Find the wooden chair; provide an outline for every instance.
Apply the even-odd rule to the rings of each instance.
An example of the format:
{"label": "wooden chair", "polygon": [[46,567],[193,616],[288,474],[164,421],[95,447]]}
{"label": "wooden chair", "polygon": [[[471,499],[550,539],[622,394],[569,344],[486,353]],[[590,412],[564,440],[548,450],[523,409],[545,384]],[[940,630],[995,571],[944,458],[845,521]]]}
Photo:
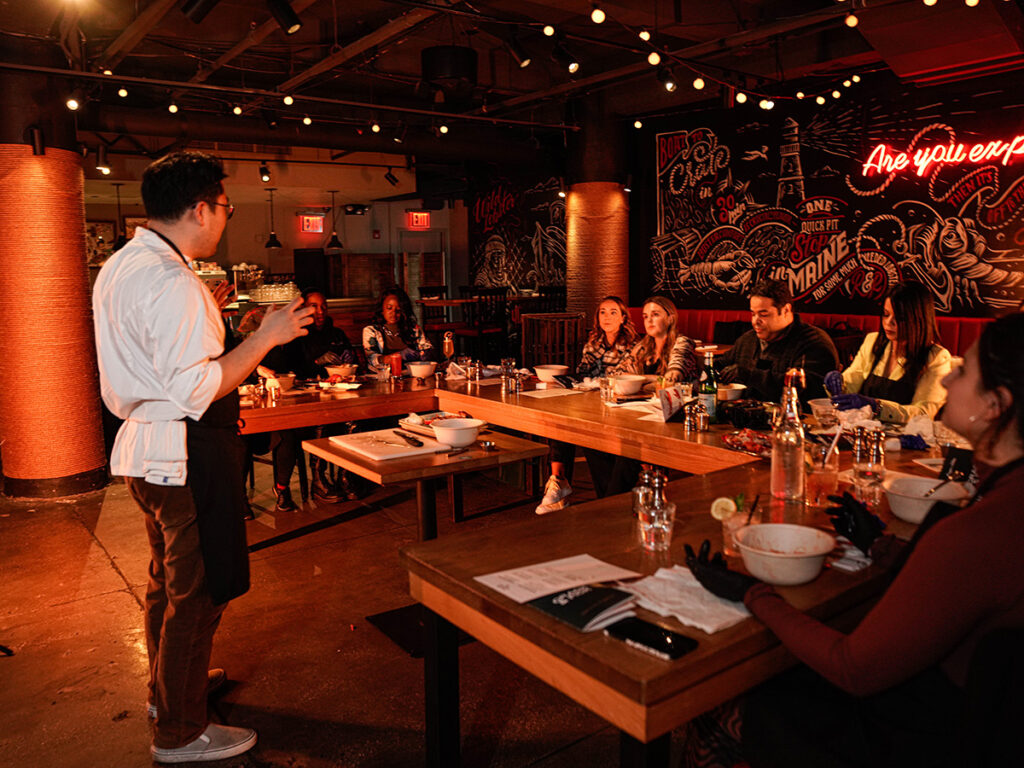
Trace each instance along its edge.
{"label": "wooden chair", "polygon": [[[439,351],[441,344],[441,337],[444,332],[453,331],[465,327],[466,323],[452,320],[450,316],[450,307],[433,307],[425,305],[420,305],[420,309],[423,331]],[[448,298],[447,291],[448,285],[419,286],[419,299],[426,299],[433,298],[440,299]]]}
{"label": "wooden chair", "polygon": [[498,357],[505,355],[508,330],[507,289],[503,287],[494,288],[470,286],[460,286],[461,298],[474,298],[474,302],[463,306],[465,326],[454,331],[459,338],[467,339],[472,346],[472,354],[477,359],[483,359],[486,351]]}
{"label": "wooden chair", "polygon": [[564,313],[551,313],[525,314],[522,317],[522,365],[526,367],[547,364],[563,364],[570,366],[570,371],[574,370],[579,361],[586,333],[585,326],[586,322],[584,313]]}

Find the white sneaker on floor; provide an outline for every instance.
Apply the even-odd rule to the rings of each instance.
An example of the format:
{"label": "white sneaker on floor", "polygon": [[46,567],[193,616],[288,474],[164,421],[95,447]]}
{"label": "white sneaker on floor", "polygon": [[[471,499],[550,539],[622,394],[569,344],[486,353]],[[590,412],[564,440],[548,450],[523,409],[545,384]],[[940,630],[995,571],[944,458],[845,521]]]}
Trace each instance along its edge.
{"label": "white sneaker on floor", "polygon": [[566,479],[552,474],[548,479],[540,505],[536,508],[535,513],[539,515],[543,515],[563,508],[569,505],[567,498],[572,494],[572,489]]}
{"label": "white sneaker on floor", "polygon": [[240,755],[253,747],[257,740],[257,733],[252,729],[227,726],[210,723],[198,738],[186,745],[176,748],[161,748],[151,745],[151,755],[157,763],[176,763],[216,761]]}

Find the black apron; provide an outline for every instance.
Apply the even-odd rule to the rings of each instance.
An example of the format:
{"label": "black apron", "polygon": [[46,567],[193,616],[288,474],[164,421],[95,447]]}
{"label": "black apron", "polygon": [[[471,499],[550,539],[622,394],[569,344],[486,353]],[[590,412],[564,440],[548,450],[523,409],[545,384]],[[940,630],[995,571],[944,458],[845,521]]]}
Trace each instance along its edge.
{"label": "black apron", "polygon": [[[249,591],[250,581],[247,542],[244,517],[246,496],[244,480],[245,462],[245,446],[238,433],[239,401],[237,389],[210,404],[199,420],[185,419],[187,440],[187,482],[196,509],[201,549],[209,592],[214,603],[220,605]],[[159,231],[151,230],[173,249],[188,267],[188,262],[178,247]],[[230,327],[225,323],[225,354],[236,345]]]}
{"label": "black apron", "polygon": [[860,389],[860,394],[867,397],[891,401],[902,405],[909,405],[913,400],[914,393],[916,389],[916,382],[912,381],[905,375],[899,380],[890,379],[871,373],[865,380]]}

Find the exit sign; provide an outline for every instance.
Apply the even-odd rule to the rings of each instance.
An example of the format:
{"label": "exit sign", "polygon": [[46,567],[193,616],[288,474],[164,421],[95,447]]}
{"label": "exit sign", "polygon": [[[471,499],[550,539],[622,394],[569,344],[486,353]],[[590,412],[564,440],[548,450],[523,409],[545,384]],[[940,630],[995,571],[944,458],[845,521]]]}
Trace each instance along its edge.
{"label": "exit sign", "polygon": [[411,230],[425,230],[430,229],[430,211],[407,211],[407,228]]}
{"label": "exit sign", "polygon": [[300,214],[300,231],[304,233],[323,233],[324,229],[324,214]]}

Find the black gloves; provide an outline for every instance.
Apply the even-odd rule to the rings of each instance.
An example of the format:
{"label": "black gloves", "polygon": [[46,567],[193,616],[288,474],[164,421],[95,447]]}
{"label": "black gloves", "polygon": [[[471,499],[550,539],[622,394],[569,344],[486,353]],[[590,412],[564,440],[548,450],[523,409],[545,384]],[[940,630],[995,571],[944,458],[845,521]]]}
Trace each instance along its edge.
{"label": "black gloves", "polygon": [[719,383],[724,384],[738,382],[742,383],[746,377],[746,371],[740,366],[736,364],[732,364],[726,366],[719,371],[717,376]]}
{"label": "black gloves", "polygon": [[848,492],[844,492],[842,496],[832,495],[828,496],[829,500],[839,506],[827,508],[826,513],[830,516],[834,528],[836,532],[846,537],[864,553],[868,555],[872,544],[882,533],[886,526],[881,519],[869,511],[864,504],[857,500]]}
{"label": "black gloves", "polygon": [[759,582],[754,578],[736,571],[729,570],[721,553],[716,553],[709,561],[710,541],[706,538],[700,546],[699,554],[695,554],[689,544],[685,544],[686,563],[697,580],[703,587],[713,594],[724,599],[736,602],[742,602],[745,595],[750,588]]}

